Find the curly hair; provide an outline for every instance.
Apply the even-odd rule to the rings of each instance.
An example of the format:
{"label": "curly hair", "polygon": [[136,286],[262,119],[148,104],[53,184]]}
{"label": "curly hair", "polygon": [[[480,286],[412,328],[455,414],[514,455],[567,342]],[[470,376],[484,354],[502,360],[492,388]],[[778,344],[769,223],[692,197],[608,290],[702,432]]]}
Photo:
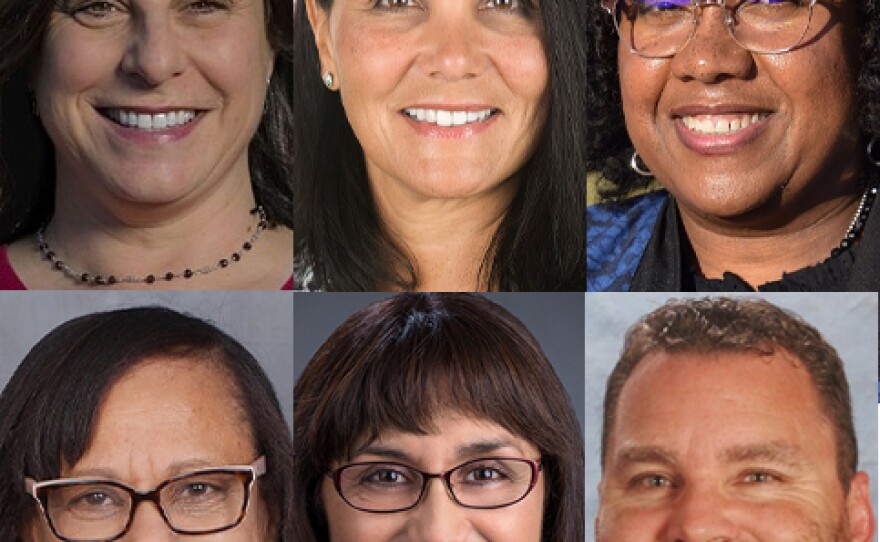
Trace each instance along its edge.
{"label": "curly hair", "polygon": [[[585,31],[590,38],[587,50],[588,60],[592,69],[588,70],[586,86],[590,91],[588,98],[587,127],[584,131],[587,170],[600,172],[602,179],[597,183],[600,199],[619,199],[637,190],[646,188],[656,181],[652,178],[639,176],[629,168],[628,163],[634,148],[627,133],[623,113],[617,64],[618,38],[611,19],[598,0],[588,0]],[[859,23],[859,70],[857,88],[858,107],[861,112],[859,120],[866,141],[873,136],[880,135],[880,0],[858,0],[856,19]]]}
{"label": "curly hair", "polygon": [[[27,88],[28,73],[39,54],[53,9],[63,9],[68,0],[8,0],[0,3],[0,141],[0,242],[6,243],[34,231],[51,217],[54,207],[55,173],[52,144],[38,119],[30,114],[30,97]],[[292,32],[292,6],[290,0],[263,0],[267,36],[275,56],[272,77],[266,93],[265,112],[248,148],[249,167],[256,203],[264,208],[270,223],[292,227],[292,149],[293,117],[291,99],[293,93]]]}
{"label": "curly hair", "polygon": [[[363,151],[347,119],[339,94],[328,92],[320,80],[320,65],[314,36],[308,21],[304,1],[299,1],[295,12],[294,51],[295,58],[294,211],[296,254],[299,265],[310,269],[322,289],[345,291],[375,290],[379,285],[391,285],[403,290],[413,290],[419,280],[405,248],[394,240],[383,225],[369,187]],[[519,172],[524,181],[507,211],[483,259],[480,277],[506,291],[582,291],[585,283],[584,226],[583,214],[585,165],[580,143],[585,122],[586,98],[583,83],[590,69],[586,56],[582,1],[546,0],[539,3],[547,58],[550,69],[550,111],[536,150]],[[319,9],[332,9],[333,0],[318,0]]]}

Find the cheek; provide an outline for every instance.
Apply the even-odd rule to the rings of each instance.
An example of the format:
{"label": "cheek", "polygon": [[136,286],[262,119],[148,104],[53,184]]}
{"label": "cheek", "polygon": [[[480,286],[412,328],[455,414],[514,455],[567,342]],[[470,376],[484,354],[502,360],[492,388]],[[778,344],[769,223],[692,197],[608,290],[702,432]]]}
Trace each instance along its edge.
{"label": "cheek", "polygon": [[627,130],[635,146],[645,145],[656,137],[656,114],[669,74],[669,61],[662,59],[644,59],[636,56],[621,46],[618,51],[620,61],[618,65],[621,90],[621,97]]}
{"label": "cheek", "polygon": [[385,95],[393,90],[406,73],[413,61],[413,45],[405,34],[379,30],[360,22],[347,22],[343,19],[333,31],[333,53],[343,101],[359,102],[364,101],[365,95]]}
{"label": "cheek", "polygon": [[36,91],[40,97],[51,96],[52,104],[58,99],[63,99],[63,95],[84,91],[97,84],[106,77],[112,75],[118,63],[118,57],[112,53],[117,48],[106,40],[99,40],[65,22],[59,22],[57,28],[50,29],[47,33],[36,72]]}
{"label": "cheek", "polygon": [[495,54],[493,60],[507,86],[514,94],[537,110],[542,110],[546,108],[547,96],[549,85],[549,68],[543,44],[539,36],[511,38],[505,42],[493,45],[492,49]]}

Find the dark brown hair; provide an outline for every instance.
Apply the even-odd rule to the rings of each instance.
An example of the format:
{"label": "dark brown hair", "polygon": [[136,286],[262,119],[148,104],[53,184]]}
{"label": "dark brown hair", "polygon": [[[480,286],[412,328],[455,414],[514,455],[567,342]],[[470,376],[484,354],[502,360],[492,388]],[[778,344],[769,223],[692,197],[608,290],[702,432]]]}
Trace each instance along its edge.
{"label": "dark brown hair", "polygon": [[858,452],[852,416],[849,388],[842,363],[835,349],[826,342],[815,328],[796,315],[761,299],[703,298],[672,300],[645,316],[628,330],[621,356],[608,379],[604,402],[601,461],[604,469],[609,437],[613,427],[621,391],[636,366],[648,354],[657,351],[670,353],[709,352],[755,352],[767,356],[779,348],[793,355],[809,374],[818,396],[820,408],[834,429],[837,454],[838,476],[846,489],[857,468]]}
{"label": "dark brown hair", "polygon": [[350,458],[354,449],[389,429],[424,435],[432,430],[437,414],[447,409],[495,423],[534,444],[541,452],[547,484],[542,541],[567,542],[584,539],[583,448],[579,425],[560,380],[533,336],[509,311],[475,294],[404,294],[376,302],[351,316],[331,334],[303,371],[294,389],[295,459],[294,522],[303,529],[298,540],[303,542],[328,541],[328,528],[320,493],[321,482],[332,463]]}
{"label": "dark brown hair", "polygon": [[277,523],[278,542],[292,540],[289,503],[292,483],[290,434],[270,381],[252,355],[235,340],[207,322],[160,307],[143,307],[91,314],[73,319],[57,327],[37,343],[24,359],[0,395],[0,542],[21,541],[19,530],[36,516],[37,505],[24,489],[25,475],[40,480],[59,478],[63,463],[75,465],[88,449],[94,429],[95,416],[105,396],[119,378],[148,358],[169,355],[210,365],[225,373],[234,392],[230,399],[240,407],[249,426],[257,453],[267,456],[267,474],[259,479],[260,490]]}

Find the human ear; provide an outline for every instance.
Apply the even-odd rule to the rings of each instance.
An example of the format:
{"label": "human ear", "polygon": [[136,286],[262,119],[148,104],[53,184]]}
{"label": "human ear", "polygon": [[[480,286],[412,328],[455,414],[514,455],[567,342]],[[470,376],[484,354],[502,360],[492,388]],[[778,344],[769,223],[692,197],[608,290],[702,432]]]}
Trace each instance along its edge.
{"label": "human ear", "polygon": [[306,9],[311,27],[315,38],[316,46],[318,50],[321,68],[321,76],[328,73],[335,79],[337,72],[335,64],[334,50],[329,29],[329,21],[330,15],[329,11],[318,5],[317,0],[306,0]]}
{"label": "human ear", "polygon": [[850,537],[853,542],[870,542],[873,538],[875,527],[875,522],[870,494],[870,483],[867,475],[863,470],[853,476],[846,499],[846,510],[850,531]]}

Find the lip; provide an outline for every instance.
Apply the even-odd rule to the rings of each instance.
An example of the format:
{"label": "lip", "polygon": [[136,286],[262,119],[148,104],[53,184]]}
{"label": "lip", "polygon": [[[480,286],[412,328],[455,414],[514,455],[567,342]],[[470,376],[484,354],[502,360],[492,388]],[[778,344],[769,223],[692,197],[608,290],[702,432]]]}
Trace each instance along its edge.
{"label": "lip", "polygon": [[[155,106],[133,105],[102,105],[93,107],[97,114],[108,126],[111,133],[126,141],[145,146],[160,145],[185,139],[194,131],[204,117],[207,111],[203,109],[186,106]],[[190,110],[196,113],[192,120],[182,125],[149,131],[120,124],[106,115],[104,111],[113,109],[143,114],[154,115],[178,111]]]}
{"label": "lip", "polygon": [[[709,156],[715,156],[735,153],[761,137],[765,133],[774,117],[775,112],[770,109],[749,104],[734,104],[693,104],[677,107],[670,110],[670,117],[674,124],[677,136],[684,146],[690,150],[699,154]],[[690,129],[684,122],[684,117],[715,117],[725,118],[743,116],[752,117],[748,126],[729,133],[704,133]],[[753,115],[758,115],[762,117],[755,121]]]}
{"label": "lip", "polygon": [[[414,130],[419,135],[432,138],[445,139],[464,139],[478,135],[488,129],[502,113],[501,109],[485,104],[465,103],[461,104],[439,103],[419,103],[410,105],[399,110],[400,115]],[[410,116],[407,111],[416,109],[471,113],[475,113],[483,111],[491,111],[490,115],[484,119],[457,126],[441,126],[431,122],[419,121]]]}

